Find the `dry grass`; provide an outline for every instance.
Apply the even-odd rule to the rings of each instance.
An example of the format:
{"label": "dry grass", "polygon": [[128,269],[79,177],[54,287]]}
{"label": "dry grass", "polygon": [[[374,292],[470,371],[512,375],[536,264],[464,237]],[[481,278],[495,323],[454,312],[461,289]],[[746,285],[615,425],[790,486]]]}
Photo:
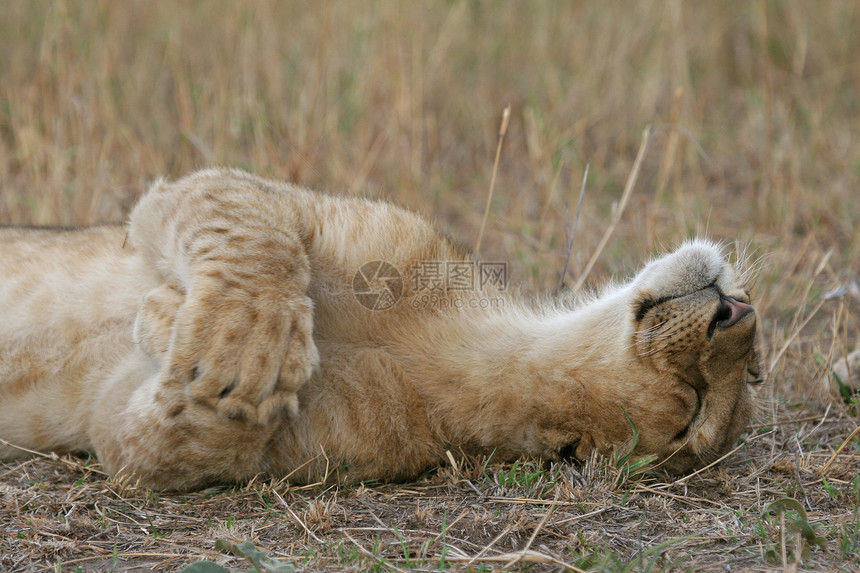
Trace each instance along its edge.
{"label": "dry grass", "polygon": [[[568,270],[568,284],[575,284],[613,219],[646,125],[652,130],[632,194],[586,285],[631,272],[644,257],[697,232],[740,244],[764,259],[756,295],[770,373],[759,421],[746,444],[720,465],[674,483],[628,477],[603,459],[577,467],[485,466],[481,459],[437,470],[416,484],[300,489],[265,482],[186,495],[158,495],[100,476],[97,464],[74,458],[30,460],[0,467],[0,569],[177,569],[204,557],[240,567],[239,561],[213,549],[215,538],[249,539],[274,557],[294,560],[300,569],[521,568],[607,570],[793,569],[850,570],[860,567],[860,440],[852,437],[822,476],[822,470],[859,424],[855,410],[829,401],[820,388],[827,361],[851,348],[858,338],[857,299],[824,300],[823,294],[860,276],[860,34],[860,7],[854,2],[747,2],[730,4],[647,0],[625,3],[364,2],[307,4],[295,2],[8,2],[0,24],[0,223],[71,225],[121,219],[152,178],[181,175],[203,165],[225,164],[338,192],[387,197],[426,213],[469,245],[477,241],[493,169],[502,109],[512,106],[481,249],[485,257],[509,260],[516,280],[534,290],[555,288],[566,256],[566,204],[572,217],[586,164],[591,167]],[[767,512],[768,504],[785,496],[799,501],[826,548],[797,552],[797,512]]]}

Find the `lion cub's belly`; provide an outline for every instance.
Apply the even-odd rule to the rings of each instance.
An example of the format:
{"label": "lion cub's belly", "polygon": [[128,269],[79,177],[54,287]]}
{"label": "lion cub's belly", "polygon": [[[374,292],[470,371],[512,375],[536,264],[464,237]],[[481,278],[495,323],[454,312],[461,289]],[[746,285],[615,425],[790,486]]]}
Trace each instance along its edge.
{"label": "lion cub's belly", "polygon": [[[274,464],[284,464],[274,469],[275,473],[288,474],[301,465],[301,470],[292,476],[295,481],[310,481],[320,479],[327,469],[330,473],[339,467],[338,477],[346,480],[381,479],[395,480],[412,478],[443,457],[445,446],[432,426],[425,402],[419,395],[412,382],[390,354],[383,349],[342,342],[317,340],[321,358],[321,367],[299,392],[300,406],[299,420],[285,425],[283,438],[275,445],[270,457]],[[304,464],[311,459],[317,459],[317,464]]]}

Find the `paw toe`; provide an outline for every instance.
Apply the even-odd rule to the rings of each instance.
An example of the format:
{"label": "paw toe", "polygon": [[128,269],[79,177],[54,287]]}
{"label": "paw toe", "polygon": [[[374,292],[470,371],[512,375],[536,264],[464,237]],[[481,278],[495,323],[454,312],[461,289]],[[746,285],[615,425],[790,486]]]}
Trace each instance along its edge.
{"label": "paw toe", "polygon": [[286,413],[291,416],[297,416],[299,408],[298,395],[292,392],[279,392],[262,401],[258,408],[258,416],[261,421],[266,421],[271,420]]}
{"label": "paw toe", "polygon": [[231,420],[243,422],[256,423],[259,421],[258,410],[253,404],[235,397],[229,396],[218,402],[216,409],[221,416]]}

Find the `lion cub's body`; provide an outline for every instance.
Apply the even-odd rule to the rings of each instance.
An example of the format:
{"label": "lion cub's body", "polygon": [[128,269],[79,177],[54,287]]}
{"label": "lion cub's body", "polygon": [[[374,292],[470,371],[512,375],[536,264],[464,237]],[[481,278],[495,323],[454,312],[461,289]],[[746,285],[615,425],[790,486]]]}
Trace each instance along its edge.
{"label": "lion cub's body", "polygon": [[[697,241],[650,265],[633,281],[578,309],[533,309],[489,283],[461,290],[443,288],[430,299],[413,275],[417,264],[455,264],[468,259],[420,217],[384,203],[330,197],[230,170],[212,170],[153,187],[134,210],[129,228],[108,226],[72,231],[0,229],[0,439],[0,459],[22,455],[22,449],[95,452],[109,472],[130,471],[154,487],[185,488],[267,474],[305,481],[337,469],[350,479],[406,479],[442,460],[446,450],[496,451],[499,456],[585,457],[593,448],[606,452],[630,437],[630,421],[640,432],[638,451],[668,458],[667,467],[683,470],[706,462],[733,443],[750,415],[749,378],[756,376],[755,319],[738,278],[713,245]],[[396,305],[372,311],[354,292],[356,271],[371,261],[383,261],[402,274]],[[384,276],[374,286],[386,290]]]}

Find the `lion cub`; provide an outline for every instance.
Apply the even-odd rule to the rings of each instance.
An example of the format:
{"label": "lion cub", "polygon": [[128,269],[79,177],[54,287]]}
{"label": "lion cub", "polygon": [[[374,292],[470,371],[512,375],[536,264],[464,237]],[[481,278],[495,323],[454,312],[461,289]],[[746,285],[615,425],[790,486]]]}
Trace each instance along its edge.
{"label": "lion cub", "polygon": [[23,449],[94,452],[109,473],[129,472],[153,488],[184,489],[266,475],[307,482],[337,469],[339,479],[409,480],[444,459],[446,450],[489,453],[508,459],[524,454],[550,459],[586,459],[594,449],[606,453],[630,440],[633,426],[638,431],[637,454],[657,454],[669,471],[682,472],[710,463],[734,444],[753,410],[750,386],[760,380],[755,343],[756,317],[740,275],[714,244],[697,239],[648,264],[634,279],[576,307],[530,305],[508,292],[504,265],[471,261],[422,218],[386,203],[329,196],[233,170],[206,170],[172,183],[157,182],[133,210],[128,227],[101,226],[74,231],[0,229],[0,459],[24,455]]}

